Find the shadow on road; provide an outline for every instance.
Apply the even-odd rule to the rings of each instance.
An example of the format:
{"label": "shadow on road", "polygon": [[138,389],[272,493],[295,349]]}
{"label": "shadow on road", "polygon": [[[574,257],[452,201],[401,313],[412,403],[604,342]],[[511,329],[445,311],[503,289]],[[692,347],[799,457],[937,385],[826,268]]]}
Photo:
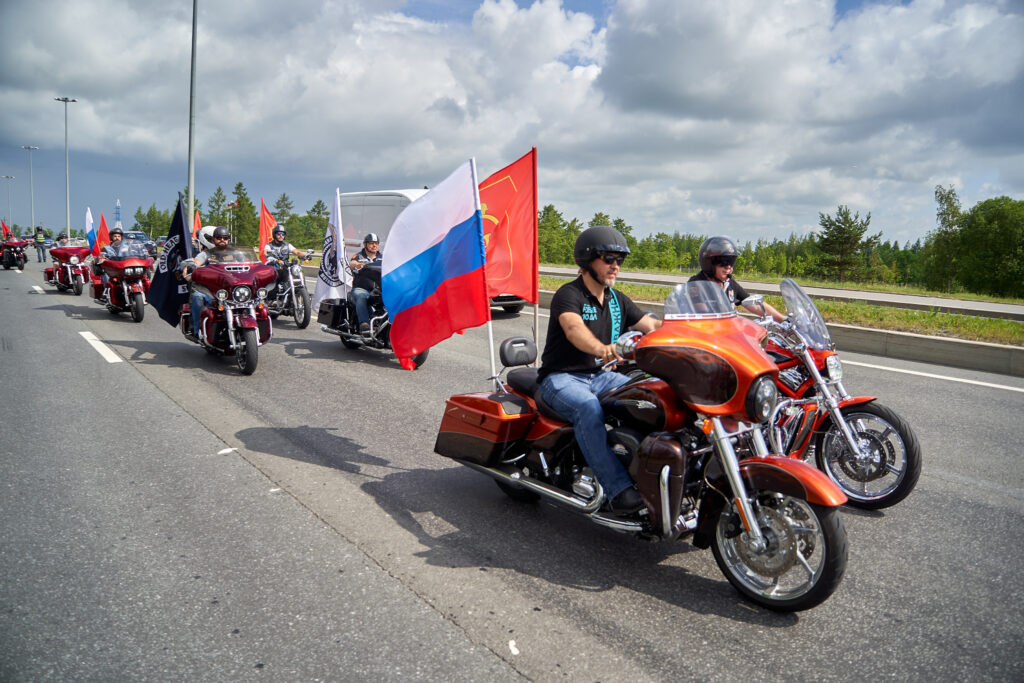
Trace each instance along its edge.
{"label": "shadow on road", "polygon": [[362,469],[367,465],[398,470],[385,459],[368,453],[364,447],[352,439],[335,434],[336,428],[303,426],[290,428],[264,427],[243,429],[235,434],[247,450],[293,459],[301,462],[369,476]]}
{"label": "shadow on road", "polygon": [[711,558],[711,551],[699,551],[685,543],[650,543],[594,525],[582,517],[547,504],[522,504],[509,500],[487,479],[458,467],[435,470],[406,470],[363,484],[362,489],[374,497],[378,505],[428,549],[416,554],[432,565],[443,567],[473,567],[506,569],[577,591],[598,592],[624,587],[698,614],[713,614],[737,621],[771,627],[786,627],[798,624],[797,615],[775,613],[755,606],[741,598],[723,577],[714,581],[665,561],[679,555]]}

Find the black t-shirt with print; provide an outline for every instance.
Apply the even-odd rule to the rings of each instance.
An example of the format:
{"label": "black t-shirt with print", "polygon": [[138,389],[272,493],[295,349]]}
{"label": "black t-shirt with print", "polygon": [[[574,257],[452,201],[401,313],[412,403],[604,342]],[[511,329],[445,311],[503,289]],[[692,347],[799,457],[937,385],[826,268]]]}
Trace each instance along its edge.
{"label": "black t-shirt with print", "polygon": [[[581,277],[564,285],[557,290],[551,301],[549,325],[539,375],[540,379],[553,372],[594,372],[599,369],[601,359],[577,349],[567,338],[559,320],[560,314],[568,312],[577,313],[582,317],[585,325],[603,344],[613,343],[616,336],[625,332],[643,317],[643,313],[632,300],[620,292],[606,288],[603,305],[589,292]],[[618,331],[613,330],[613,300],[617,300],[620,313]]]}
{"label": "black t-shirt with print", "polygon": [[[735,281],[730,273],[725,289],[726,296],[734,305],[738,305],[749,296],[745,289],[739,283]],[[717,282],[717,281],[709,277],[703,271],[691,277],[687,281],[694,281],[703,280]]]}

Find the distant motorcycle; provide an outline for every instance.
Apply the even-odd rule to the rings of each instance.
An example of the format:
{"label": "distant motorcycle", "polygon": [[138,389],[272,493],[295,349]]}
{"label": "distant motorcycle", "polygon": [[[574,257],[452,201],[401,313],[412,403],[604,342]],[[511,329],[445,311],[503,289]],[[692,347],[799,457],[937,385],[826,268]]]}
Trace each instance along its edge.
{"label": "distant motorcycle", "polygon": [[[270,317],[275,319],[280,315],[291,315],[299,329],[304,329],[309,326],[311,315],[311,303],[299,259],[292,257],[286,262],[276,260],[272,262],[268,259],[268,264],[276,269],[279,285],[268,300],[267,305]],[[280,276],[283,270],[287,275],[286,280]]]}
{"label": "distant motorcycle", "polygon": [[23,271],[27,260],[25,252],[28,242],[23,240],[11,239],[0,242],[0,260],[5,270],[16,268]]}
{"label": "distant motorcycle", "polygon": [[786,279],[779,285],[788,316],[786,321],[778,323],[766,316],[758,321],[768,332],[765,349],[780,367],[777,383],[781,398],[770,418],[766,432],[773,451],[804,459],[814,458],[818,466],[847,496],[851,505],[868,509],[879,509],[894,505],[902,500],[913,490],[920,476],[922,464],[919,442],[908,423],[889,408],[877,402],[874,396],[850,396],[842,383],[843,368],[823,318],[813,302],[794,280]]}
{"label": "distant motorcycle", "polygon": [[90,253],[90,248],[82,246],[66,246],[64,247],[55,247],[50,250],[53,265],[44,269],[44,280],[49,284],[54,284],[60,292],[73,290],[76,295],[81,295],[84,289],[86,281],[91,281],[86,259]]}
{"label": "distant motorcycle", "polygon": [[[368,302],[370,311],[369,334],[360,334],[357,314],[354,302],[349,299],[326,299],[321,302],[318,313],[318,320],[322,331],[337,335],[347,348],[354,349],[364,346],[379,349],[391,350],[390,333],[391,322],[381,296],[381,266],[377,263],[367,263],[361,271],[373,281],[373,287]],[[411,358],[416,368],[420,367],[428,357],[429,348]]]}
{"label": "distant motorcycle", "polygon": [[148,275],[153,264],[153,260],[140,245],[129,245],[125,256],[117,258],[108,258],[99,265],[108,278],[105,285],[100,277],[94,277],[92,283],[92,291],[94,299],[98,299],[112,315],[130,311],[133,321],[138,323],[143,322],[150,283]]}
{"label": "distant motorcycle", "polygon": [[245,375],[252,375],[258,365],[258,347],[270,340],[273,331],[266,304],[267,288],[276,278],[275,268],[257,262],[247,263],[213,263],[197,268],[192,275],[192,286],[213,298],[215,303],[204,308],[201,314],[199,339],[193,336],[192,311],[188,302],[180,308],[180,328],[183,335],[210,353],[233,356],[240,371]]}

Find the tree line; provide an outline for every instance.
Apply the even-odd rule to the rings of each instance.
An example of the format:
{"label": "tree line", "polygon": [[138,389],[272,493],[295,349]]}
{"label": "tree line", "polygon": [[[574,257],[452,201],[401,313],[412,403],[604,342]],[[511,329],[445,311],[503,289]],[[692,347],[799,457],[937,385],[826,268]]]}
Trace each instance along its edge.
{"label": "tree line", "polygon": [[[781,277],[806,278],[842,282],[873,282],[951,292],[964,292],[1024,298],[1024,202],[1004,196],[982,201],[964,211],[954,188],[935,187],[936,228],[914,242],[883,241],[881,232],[870,234],[871,213],[863,217],[840,204],[834,215],[819,213],[819,229],[812,233],[752,242],[732,236],[740,251],[735,268],[736,278]],[[541,263],[572,264],[573,244],[581,231],[592,225],[610,224],[625,235],[630,247],[629,267],[641,269],[696,272],[698,247],[708,235],[675,232],[671,235],[661,232],[637,239],[626,221],[598,211],[586,224],[575,218],[567,220],[552,204],[544,206],[538,213],[538,248]],[[204,204],[196,201],[203,225],[226,225],[231,229],[235,243],[254,246],[259,241],[259,212],[240,181],[235,186],[230,200],[219,186]],[[321,248],[329,213],[326,202],[319,200],[303,214],[295,213],[292,200],[283,192],[269,211],[288,232],[288,240],[300,248]],[[158,210],[154,204],[146,211],[136,210],[134,228],[154,236],[167,234],[173,210]]]}

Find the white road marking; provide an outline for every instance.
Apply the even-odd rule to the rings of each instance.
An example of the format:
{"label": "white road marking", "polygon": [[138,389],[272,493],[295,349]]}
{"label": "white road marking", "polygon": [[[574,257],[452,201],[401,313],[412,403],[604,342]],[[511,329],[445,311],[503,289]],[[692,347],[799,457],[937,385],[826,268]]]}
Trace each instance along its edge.
{"label": "white road marking", "polygon": [[224,449],[221,450],[216,454],[221,455],[227,455],[233,452],[238,452],[238,448],[231,447]]}
{"label": "white road marking", "polygon": [[845,360],[844,358],[843,365],[847,364],[864,367],[912,375],[968,384],[1024,393],[1024,388],[1015,387],[973,380],[953,377],[930,373],[909,370],[877,365]]}
{"label": "white road marking", "polygon": [[78,333],[109,363],[116,363],[121,362],[124,360],[105,344],[101,341],[91,331],[83,331]]}
{"label": "white road marking", "polygon": [[44,293],[44,291],[41,287],[37,285],[33,285],[32,288],[38,293]]}

